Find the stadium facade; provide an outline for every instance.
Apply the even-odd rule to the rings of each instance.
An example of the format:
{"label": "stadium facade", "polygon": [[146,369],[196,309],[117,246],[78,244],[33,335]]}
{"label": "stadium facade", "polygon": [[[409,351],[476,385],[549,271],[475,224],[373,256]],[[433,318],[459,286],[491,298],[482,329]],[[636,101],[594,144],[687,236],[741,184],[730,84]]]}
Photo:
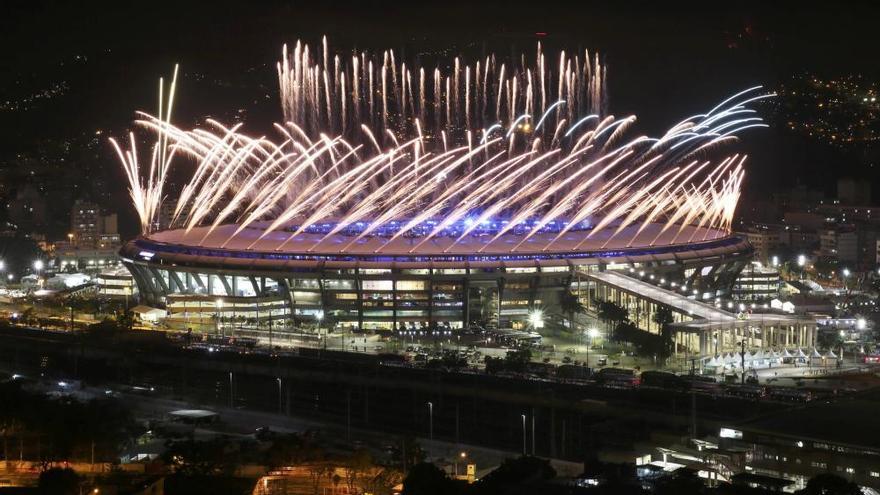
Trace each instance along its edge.
{"label": "stadium facade", "polygon": [[121,249],[123,260],[134,276],[144,303],[167,308],[170,318],[229,316],[296,325],[320,323],[371,330],[402,330],[439,326],[459,329],[472,323],[518,329],[530,327],[529,316],[539,309],[549,323],[566,316],[564,292],[575,293],[586,306],[602,297],[588,273],[622,269],[693,299],[708,300],[729,296],[736,277],[754,253],[747,240],[724,231],[692,226],[666,228],[660,224],[648,224],[628,231],[591,236],[589,230],[553,231],[551,227],[527,239],[515,229],[501,236],[494,236],[491,224],[476,230],[463,239],[439,236],[424,244],[409,235],[390,239],[380,233],[363,237],[344,232],[329,236],[324,232],[304,232],[292,237],[288,231],[266,232],[257,226],[239,230],[236,225],[162,231],[132,240]]}

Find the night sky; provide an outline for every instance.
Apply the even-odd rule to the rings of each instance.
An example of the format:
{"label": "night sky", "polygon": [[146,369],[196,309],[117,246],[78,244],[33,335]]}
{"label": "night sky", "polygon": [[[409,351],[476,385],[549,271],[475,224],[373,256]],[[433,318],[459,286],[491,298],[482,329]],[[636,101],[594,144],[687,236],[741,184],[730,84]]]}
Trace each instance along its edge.
{"label": "night sky", "polygon": [[[473,59],[488,49],[502,54],[533,50],[539,31],[548,50],[589,48],[600,52],[609,68],[610,111],[616,115],[638,114],[637,132],[655,133],[686,116],[706,109],[739,90],[761,83],[771,89],[805,72],[831,78],[858,73],[871,82],[879,80],[877,23],[879,8],[868,3],[809,5],[805,2],[701,3],[644,2],[484,2],[479,6],[453,2],[228,2],[49,2],[28,0],[3,2],[0,26],[4,56],[0,77],[0,163],[7,169],[18,166],[22,156],[50,160],[65,157],[63,187],[76,182],[73,194],[90,196],[130,218],[120,172],[105,138],[124,136],[137,109],[155,110],[157,77],[170,74],[174,63],[181,63],[176,124],[195,124],[208,115],[226,120],[238,114],[253,133],[269,132],[271,123],[281,119],[274,65],[283,43],[301,38],[317,46],[326,33],[333,48],[393,48],[408,56],[442,50]],[[774,128],[746,132],[740,148],[751,155],[745,196],[762,196],[799,182],[833,192],[833,179],[845,174],[878,182],[870,152],[841,150],[793,133],[776,122],[772,103],[759,108]],[[6,194],[20,184],[7,183]]]}

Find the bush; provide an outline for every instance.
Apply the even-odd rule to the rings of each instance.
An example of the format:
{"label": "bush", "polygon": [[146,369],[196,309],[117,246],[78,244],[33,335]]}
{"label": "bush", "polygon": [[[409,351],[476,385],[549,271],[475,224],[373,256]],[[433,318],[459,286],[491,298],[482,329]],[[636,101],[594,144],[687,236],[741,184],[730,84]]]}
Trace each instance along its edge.
{"label": "bush", "polygon": [[47,495],[75,495],[79,493],[79,477],[73,469],[67,468],[51,468],[40,473],[38,484],[40,492]]}

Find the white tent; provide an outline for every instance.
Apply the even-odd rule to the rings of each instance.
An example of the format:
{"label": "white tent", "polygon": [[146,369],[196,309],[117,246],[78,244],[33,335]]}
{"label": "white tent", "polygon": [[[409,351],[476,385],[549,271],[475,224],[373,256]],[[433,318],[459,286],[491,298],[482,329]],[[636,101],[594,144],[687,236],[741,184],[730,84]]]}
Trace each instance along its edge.
{"label": "white tent", "polygon": [[705,365],[707,367],[718,367],[719,365],[718,360],[714,356],[710,359],[709,359]]}
{"label": "white tent", "polygon": [[785,358],[792,358],[793,356],[787,349],[783,349],[783,352],[782,357]]}
{"label": "white tent", "polygon": [[804,358],[808,357],[806,355],[802,350],[803,349],[798,348],[795,357],[800,358]]}
{"label": "white tent", "polygon": [[826,356],[827,358],[832,359],[837,359],[837,357],[833,352],[833,350],[829,350]]}
{"label": "white tent", "polygon": [[152,322],[154,323],[163,318],[167,315],[166,310],[151,307],[143,305],[138,305],[131,310],[141,321]]}
{"label": "white tent", "polygon": [[818,352],[816,348],[815,347],[811,355],[809,356],[812,358],[820,358],[822,357],[820,353]]}

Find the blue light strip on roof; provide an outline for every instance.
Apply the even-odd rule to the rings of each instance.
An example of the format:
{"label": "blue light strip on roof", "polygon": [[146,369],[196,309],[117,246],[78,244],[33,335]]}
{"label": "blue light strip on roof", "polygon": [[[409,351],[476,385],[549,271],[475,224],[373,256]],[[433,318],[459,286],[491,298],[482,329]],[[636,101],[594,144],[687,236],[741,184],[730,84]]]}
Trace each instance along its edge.
{"label": "blue light strip on roof", "polygon": [[453,255],[444,254],[428,255],[402,255],[340,254],[336,255],[232,250],[162,243],[142,238],[136,239],[133,243],[137,249],[144,249],[161,253],[208,257],[282,261],[349,262],[378,262],[382,263],[403,262],[495,262],[609,258],[632,257],[669,254],[734,246],[743,242],[741,238],[731,236],[721,239],[696,243],[613,250],[572,252]]}

